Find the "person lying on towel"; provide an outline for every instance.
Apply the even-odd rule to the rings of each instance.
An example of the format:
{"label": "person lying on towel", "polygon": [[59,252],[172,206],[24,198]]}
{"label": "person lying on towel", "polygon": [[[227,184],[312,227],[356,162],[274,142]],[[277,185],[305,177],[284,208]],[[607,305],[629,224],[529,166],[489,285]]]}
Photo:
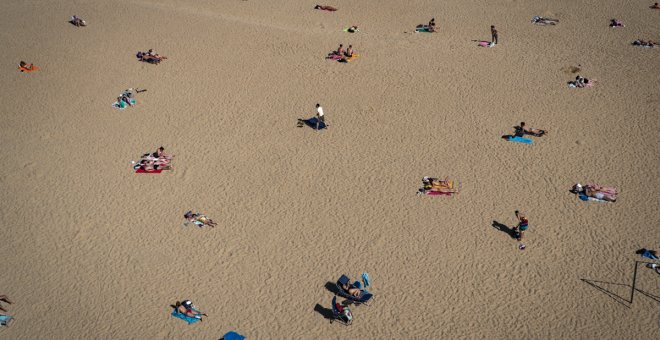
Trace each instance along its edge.
{"label": "person lying on towel", "polygon": [[526,134],[532,135],[538,137],[540,137],[546,134],[546,131],[544,130],[539,129],[531,128],[525,126],[525,122],[520,122],[520,126],[516,126],[515,129],[516,130],[515,135],[519,137],[523,137]]}
{"label": "person lying on towel", "polygon": [[199,318],[201,322],[202,320],[202,316],[207,316],[207,314],[201,312],[195,309],[195,307],[190,300],[185,300],[181,302],[176,302],[175,306],[178,312],[185,315],[189,317]]}
{"label": "person lying on towel", "polygon": [[424,190],[428,191],[432,191],[450,193],[454,193],[458,190],[451,188],[448,178],[443,179],[433,178],[427,176],[423,178]]}
{"label": "person lying on towel", "polygon": [[33,64],[29,64],[23,61],[20,61],[19,65],[21,69],[22,68],[30,71],[34,69],[34,65]]}
{"label": "person lying on towel", "polygon": [[531,22],[535,24],[542,25],[556,25],[559,21],[558,19],[554,19],[541,17],[539,16],[534,16]]}
{"label": "person lying on towel", "polygon": [[189,222],[194,224],[200,227],[207,225],[213,227],[217,225],[218,224],[211,219],[202,214],[198,213],[192,213],[192,211],[189,211],[184,214],[184,218]]}
{"label": "person lying on towel", "polygon": [[85,21],[75,15],[73,15],[70,20],[70,23],[78,27],[83,27],[87,25]]}

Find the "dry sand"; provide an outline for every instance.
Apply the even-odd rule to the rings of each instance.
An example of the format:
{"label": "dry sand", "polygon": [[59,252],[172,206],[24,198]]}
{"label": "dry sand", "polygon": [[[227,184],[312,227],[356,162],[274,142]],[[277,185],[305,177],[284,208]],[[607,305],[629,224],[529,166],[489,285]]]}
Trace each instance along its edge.
{"label": "dry sand", "polygon": [[[660,11],[649,10],[650,1],[500,1],[334,1],[337,13],[313,11],[314,1],[235,1],[159,0],[137,1],[4,1],[0,2],[0,85],[1,120],[0,220],[2,231],[0,294],[10,295],[15,323],[0,332],[5,339],[215,339],[231,329],[257,339],[407,338],[424,339],[503,339],[516,338],[635,339],[660,337],[660,276],[641,267],[635,303],[627,304],[636,248],[659,248],[659,136],[660,50],[630,47],[635,38],[659,40]],[[353,307],[355,322],[350,328],[330,323],[316,310],[330,307],[332,295],[324,286],[343,273],[355,277],[368,270],[376,297],[373,305]],[[174,171],[156,175],[132,174],[130,161],[160,145],[175,154]],[[616,204],[583,203],[567,191],[577,181],[616,186],[622,192]],[[450,177],[462,181],[462,193],[455,198],[415,196],[424,175]],[[170,316],[169,303],[189,297],[210,316],[192,327]],[[490,226],[494,220],[513,227],[516,208],[526,212],[531,221],[522,253],[515,240]],[[530,146],[500,140],[521,120],[550,132]],[[330,128],[321,132],[295,127],[297,119],[312,116],[316,102],[323,104]],[[204,212],[220,224],[214,229],[184,228],[182,214],[189,209]],[[109,105],[127,87],[146,87],[135,108],[119,111]],[[362,57],[346,66],[323,58],[340,43],[351,44]],[[582,75],[600,82],[592,89],[569,89],[565,83],[576,75],[565,70],[580,63]],[[151,48],[170,58],[158,66],[137,62],[134,53]],[[497,25],[501,43],[494,48],[478,48],[473,40],[490,39],[489,25]],[[439,34],[405,34],[435,16]],[[534,14],[560,18],[558,27],[540,27],[529,23]],[[25,75],[15,69],[20,59],[37,64],[43,70]],[[66,23],[74,13],[90,24],[80,29]],[[351,23],[361,25],[358,35],[340,32]],[[625,21],[624,29],[607,28],[612,17]]]}

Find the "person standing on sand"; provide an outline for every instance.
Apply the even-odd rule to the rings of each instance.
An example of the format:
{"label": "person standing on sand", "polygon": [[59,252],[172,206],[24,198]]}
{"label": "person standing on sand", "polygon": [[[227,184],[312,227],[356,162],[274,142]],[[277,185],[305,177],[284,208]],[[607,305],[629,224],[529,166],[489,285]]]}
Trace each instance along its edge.
{"label": "person standing on sand", "polygon": [[317,114],[317,119],[316,130],[319,130],[320,124],[322,121],[325,125],[324,119],[324,115],[323,108],[317,102],[316,106]]}
{"label": "person standing on sand", "polygon": [[494,25],[491,25],[491,43],[493,44],[497,44],[498,42],[498,33]]}
{"label": "person standing on sand", "polygon": [[515,214],[519,221],[518,225],[514,228],[517,234],[517,240],[520,241],[522,240],[524,232],[528,229],[528,219],[521,213],[517,210],[516,209]]}

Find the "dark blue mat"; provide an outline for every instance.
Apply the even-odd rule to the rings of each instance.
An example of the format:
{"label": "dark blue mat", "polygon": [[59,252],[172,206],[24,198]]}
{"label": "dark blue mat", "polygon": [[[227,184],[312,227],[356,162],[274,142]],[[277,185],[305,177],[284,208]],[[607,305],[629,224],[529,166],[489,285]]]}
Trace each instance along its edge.
{"label": "dark blue mat", "polygon": [[[317,125],[318,119],[315,117],[308,119],[303,121],[305,124],[313,129],[317,129]],[[318,130],[321,130],[327,127],[327,126],[324,122],[320,122],[319,125]]]}

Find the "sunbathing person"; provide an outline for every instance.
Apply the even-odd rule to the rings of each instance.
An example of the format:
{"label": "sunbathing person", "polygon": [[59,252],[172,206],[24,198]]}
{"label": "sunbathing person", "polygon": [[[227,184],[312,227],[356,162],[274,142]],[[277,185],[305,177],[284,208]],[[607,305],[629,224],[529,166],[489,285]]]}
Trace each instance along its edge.
{"label": "sunbathing person", "polygon": [[23,61],[20,61],[19,65],[20,67],[30,71],[34,69],[34,65],[33,64],[29,64]]}
{"label": "sunbathing person", "polygon": [[192,211],[189,211],[184,214],[184,218],[189,222],[194,224],[200,227],[207,225],[213,227],[214,227],[218,224],[204,215],[199,213],[192,213]]}
{"label": "sunbathing person", "polygon": [[660,7],[658,3],[657,2],[653,4],[655,5],[650,6],[651,9],[660,10]]}
{"label": "sunbathing person", "polygon": [[625,27],[625,25],[619,20],[615,19],[611,19],[610,25],[609,26],[614,28],[621,27]]}
{"label": "sunbathing person", "polygon": [[583,194],[588,197],[597,198],[595,199],[611,202],[616,202],[618,192],[616,188],[612,187],[605,187],[594,184],[587,184],[583,186],[578,183],[574,185],[571,191],[577,194]]}
{"label": "sunbathing person", "polygon": [[121,105],[122,102],[125,102],[127,105],[132,107],[133,105],[132,101],[131,103],[131,98],[129,97],[127,93],[123,92],[117,99],[117,102]]}
{"label": "sunbathing person", "polygon": [[340,56],[344,55],[345,51],[343,47],[343,44],[340,44],[337,50],[332,52],[331,54],[334,54]]}
{"label": "sunbathing person", "polygon": [[531,22],[535,24],[544,25],[555,25],[560,22],[558,21],[560,20],[556,19],[546,18],[538,16],[534,16]]}
{"label": "sunbathing person", "polygon": [[526,134],[532,135],[538,137],[540,137],[547,133],[545,132],[547,131],[541,129],[529,128],[525,126],[525,122],[521,122],[519,126],[515,127],[516,131],[515,135],[519,137],[523,137]]}
{"label": "sunbathing person", "polygon": [[167,154],[163,151],[166,150],[162,146],[158,148],[157,151],[152,154],[153,157],[159,159],[168,160],[168,161],[172,159],[173,157],[173,155]]}
{"label": "sunbathing person", "polygon": [[86,22],[80,18],[75,15],[73,15],[70,20],[69,22],[74,25],[78,27],[82,27],[86,26]]}
{"label": "sunbathing person", "polygon": [[322,5],[317,5],[313,8],[316,9],[328,11],[337,11],[338,9],[334,7],[330,6]]}
{"label": "sunbathing person", "polygon": [[433,178],[427,176],[423,178],[424,191],[440,192],[447,193],[456,193],[459,191],[456,189],[451,187],[450,181],[446,178],[442,180],[441,179]]}
{"label": "sunbathing person", "polygon": [[344,291],[350,295],[355,297],[359,297],[363,292],[361,289],[354,287],[350,284],[348,283],[346,284],[341,286]]}
{"label": "sunbathing person", "polygon": [[433,17],[429,22],[427,27],[429,32],[435,32],[436,25],[435,20]]}
{"label": "sunbathing person", "polygon": [[353,50],[352,45],[349,45],[349,46],[344,53],[344,56],[350,58],[353,56]]}
{"label": "sunbathing person", "polygon": [[350,33],[354,33],[359,31],[358,26],[354,25],[352,26],[351,26],[346,30]]}
{"label": "sunbathing person", "polygon": [[177,301],[175,305],[176,310],[180,313],[185,315],[189,317],[199,318],[201,322],[202,320],[202,316],[207,316],[207,314],[201,312],[195,309],[195,307],[190,300],[185,300],[181,302]]}

